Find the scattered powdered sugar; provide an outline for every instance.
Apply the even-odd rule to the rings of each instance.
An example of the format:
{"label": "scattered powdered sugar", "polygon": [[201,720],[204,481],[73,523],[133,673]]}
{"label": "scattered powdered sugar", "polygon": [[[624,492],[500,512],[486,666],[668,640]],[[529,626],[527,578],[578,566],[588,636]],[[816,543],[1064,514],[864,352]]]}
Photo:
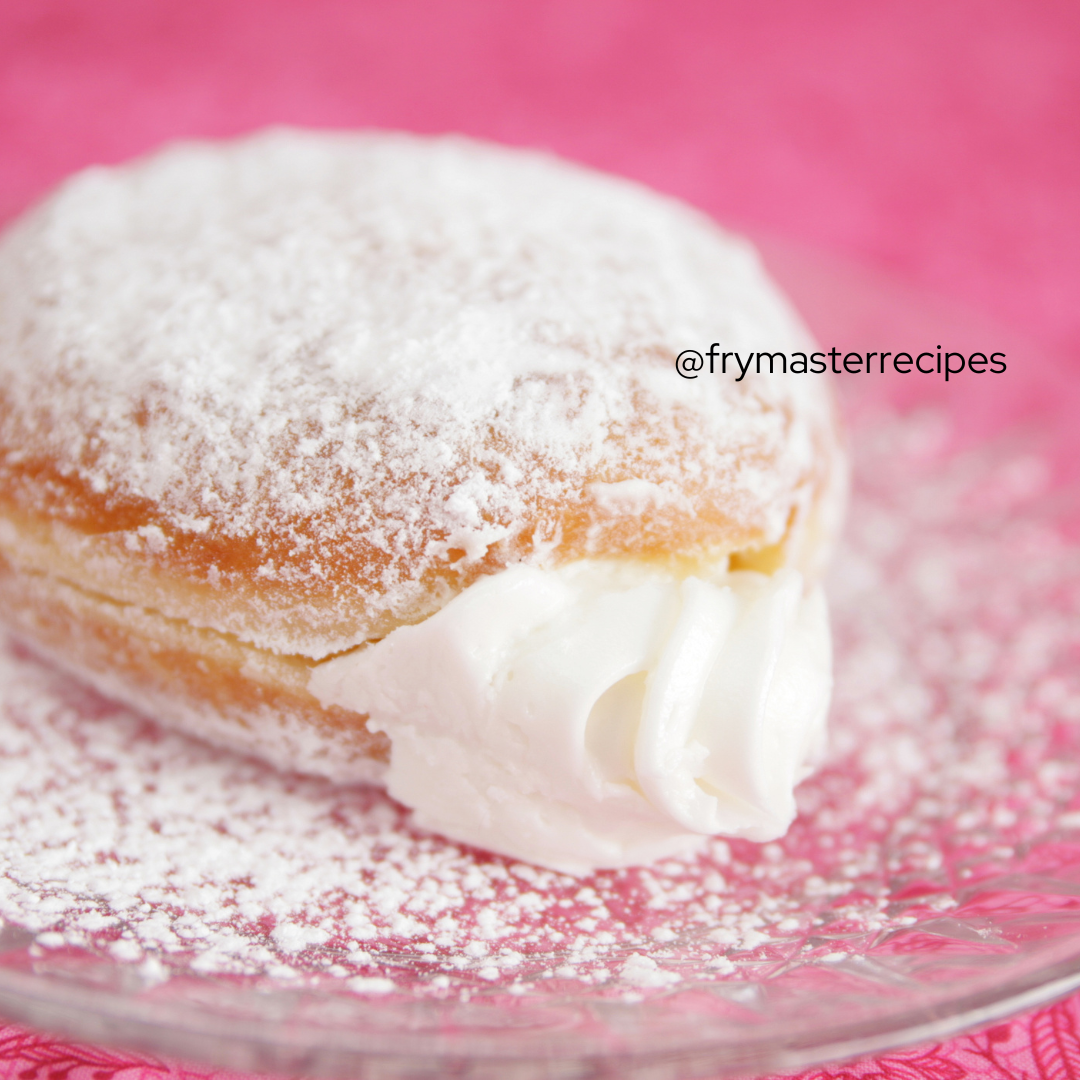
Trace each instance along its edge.
{"label": "scattered powdered sugar", "polygon": [[[1021,447],[993,446],[951,457],[940,417],[910,416],[867,423],[856,438],[858,470],[849,531],[832,583],[838,663],[832,749],[824,768],[799,790],[802,814],[785,840],[762,846],[714,839],[700,855],[577,879],[468,850],[410,829],[407,813],[379,792],[280,773],[165,731],[104,701],[13,648],[0,658],[0,898],[2,962],[51,971],[67,957],[94,955],[129,969],[150,986],[181,973],[252,980],[261,985],[336,987],[343,994],[446,997],[501,992],[530,996],[579,993],[634,999],[708,985],[788,978],[808,969],[876,977],[934,941],[972,949],[1007,948],[1034,911],[1076,904],[1080,843],[1080,551],[1067,538],[1060,504],[1039,501],[1049,478],[1045,461]],[[1042,895],[1042,909],[1030,894],[1016,916],[1015,892]]]}

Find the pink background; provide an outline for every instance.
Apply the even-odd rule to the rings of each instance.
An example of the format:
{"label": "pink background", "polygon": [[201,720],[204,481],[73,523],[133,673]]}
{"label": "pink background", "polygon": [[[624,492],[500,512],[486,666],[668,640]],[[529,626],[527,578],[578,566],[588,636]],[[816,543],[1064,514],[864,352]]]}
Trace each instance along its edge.
{"label": "pink background", "polygon": [[0,218],[8,218],[69,172],[88,163],[120,160],[178,136],[226,135],[273,123],[464,132],[511,143],[544,147],[684,197],[726,222],[770,231],[873,263],[997,316],[1058,347],[1080,352],[1080,7],[1072,0],[882,3],[863,0],[692,2],[445,0],[155,0],[5,0],[0,7]]}
{"label": "pink background", "polygon": [[[0,7],[0,220],[7,220],[68,173],[89,163],[119,161],[178,136],[224,136],[272,123],[463,132],[515,144],[543,147],[683,197],[728,223],[853,258],[1013,328],[1080,369],[1080,5],[1074,0],[891,3],[862,0],[692,2],[433,0],[260,0],[4,0]],[[904,1075],[1007,1074],[956,1040],[947,1054],[954,1071],[908,1057]],[[29,1067],[12,1042],[0,1039],[0,1078]],[[1022,1039],[1050,1021],[1029,1021],[1009,1037]],[[892,1058],[860,1072],[887,1076]]]}

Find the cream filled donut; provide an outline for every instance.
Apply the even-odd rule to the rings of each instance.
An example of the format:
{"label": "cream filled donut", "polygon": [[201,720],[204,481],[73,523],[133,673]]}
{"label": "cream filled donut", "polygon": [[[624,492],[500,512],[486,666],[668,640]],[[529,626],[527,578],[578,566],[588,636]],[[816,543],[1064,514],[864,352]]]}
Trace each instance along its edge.
{"label": "cream filled donut", "polygon": [[792,791],[819,747],[829,693],[828,625],[817,580],[840,516],[845,472],[829,390],[819,375],[677,376],[673,359],[684,349],[807,351],[812,343],[747,246],[675,201],[546,156],[452,138],[277,131],[225,144],[182,144],[124,167],[83,171],[6,232],[0,247],[0,598],[11,630],[110,695],[206,738],[344,781],[380,779],[429,827],[478,846],[575,872],[650,860],[718,831],[763,840],[782,834],[794,813]]}

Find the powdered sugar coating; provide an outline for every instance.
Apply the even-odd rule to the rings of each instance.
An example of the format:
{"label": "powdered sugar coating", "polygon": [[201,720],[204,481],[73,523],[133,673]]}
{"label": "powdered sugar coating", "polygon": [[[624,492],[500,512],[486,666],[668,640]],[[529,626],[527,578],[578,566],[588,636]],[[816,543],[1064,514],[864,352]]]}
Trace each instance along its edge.
{"label": "powdered sugar coating", "polygon": [[[685,347],[788,350],[808,345],[806,333],[761,272],[753,252],[687,208],[637,187],[537,155],[460,140],[275,131],[234,143],[180,145],[136,165],[83,172],[7,236],[0,251],[0,357],[5,382],[0,435],[6,496],[22,515],[50,521],[62,574],[86,573],[83,584],[279,651],[320,657],[431,611],[478,574],[520,561],[537,564],[600,552],[700,556],[776,542],[820,478],[831,417],[820,378],[678,378],[672,360]],[[646,506],[595,495],[626,481],[652,484]]]}

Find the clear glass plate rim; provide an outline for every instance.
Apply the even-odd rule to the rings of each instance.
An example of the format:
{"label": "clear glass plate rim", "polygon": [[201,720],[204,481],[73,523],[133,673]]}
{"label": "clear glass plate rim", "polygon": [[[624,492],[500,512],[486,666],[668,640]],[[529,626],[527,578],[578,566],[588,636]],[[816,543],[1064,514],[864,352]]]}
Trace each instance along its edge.
{"label": "clear glass plate rim", "polygon": [[[402,1031],[382,1036],[294,1021],[282,1023],[221,1015],[185,1003],[145,1001],[49,977],[0,969],[0,1011],[10,1019],[76,1039],[251,1071],[288,1072],[340,1077],[362,1075],[367,1063],[397,1064],[410,1077],[426,1065],[434,1077],[452,1063],[487,1068],[498,1064],[564,1066],[602,1061],[619,1066],[628,1077],[661,1061],[706,1068],[717,1075],[786,1071],[942,1039],[998,1021],[1021,1011],[1049,1004],[1080,987],[1080,943],[1071,942],[1067,955],[1046,966],[1040,964],[1003,983],[992,974],[962,995],[946,992],[917,1006],[879,1014],[836,1025],[811,1024],[787,1032],[765,1022],[755,1035],[732,1044],[708,1039],[688,1044],[683,1034],[669,1046],[658,1046],[654,1032],[648,1048],[614,1045],[611,1039],[591,1041],[575,1033],[539,1031],[525,1044],[520,1028],[513,1031],[520,1052],[516,1052],[507,1031],[492,1035],[471,1028],[457,1036],[409,1031],[407,1050],[401,1049]],[[559,1001],[548,1001],[543,1007],[559,1009]]]}

